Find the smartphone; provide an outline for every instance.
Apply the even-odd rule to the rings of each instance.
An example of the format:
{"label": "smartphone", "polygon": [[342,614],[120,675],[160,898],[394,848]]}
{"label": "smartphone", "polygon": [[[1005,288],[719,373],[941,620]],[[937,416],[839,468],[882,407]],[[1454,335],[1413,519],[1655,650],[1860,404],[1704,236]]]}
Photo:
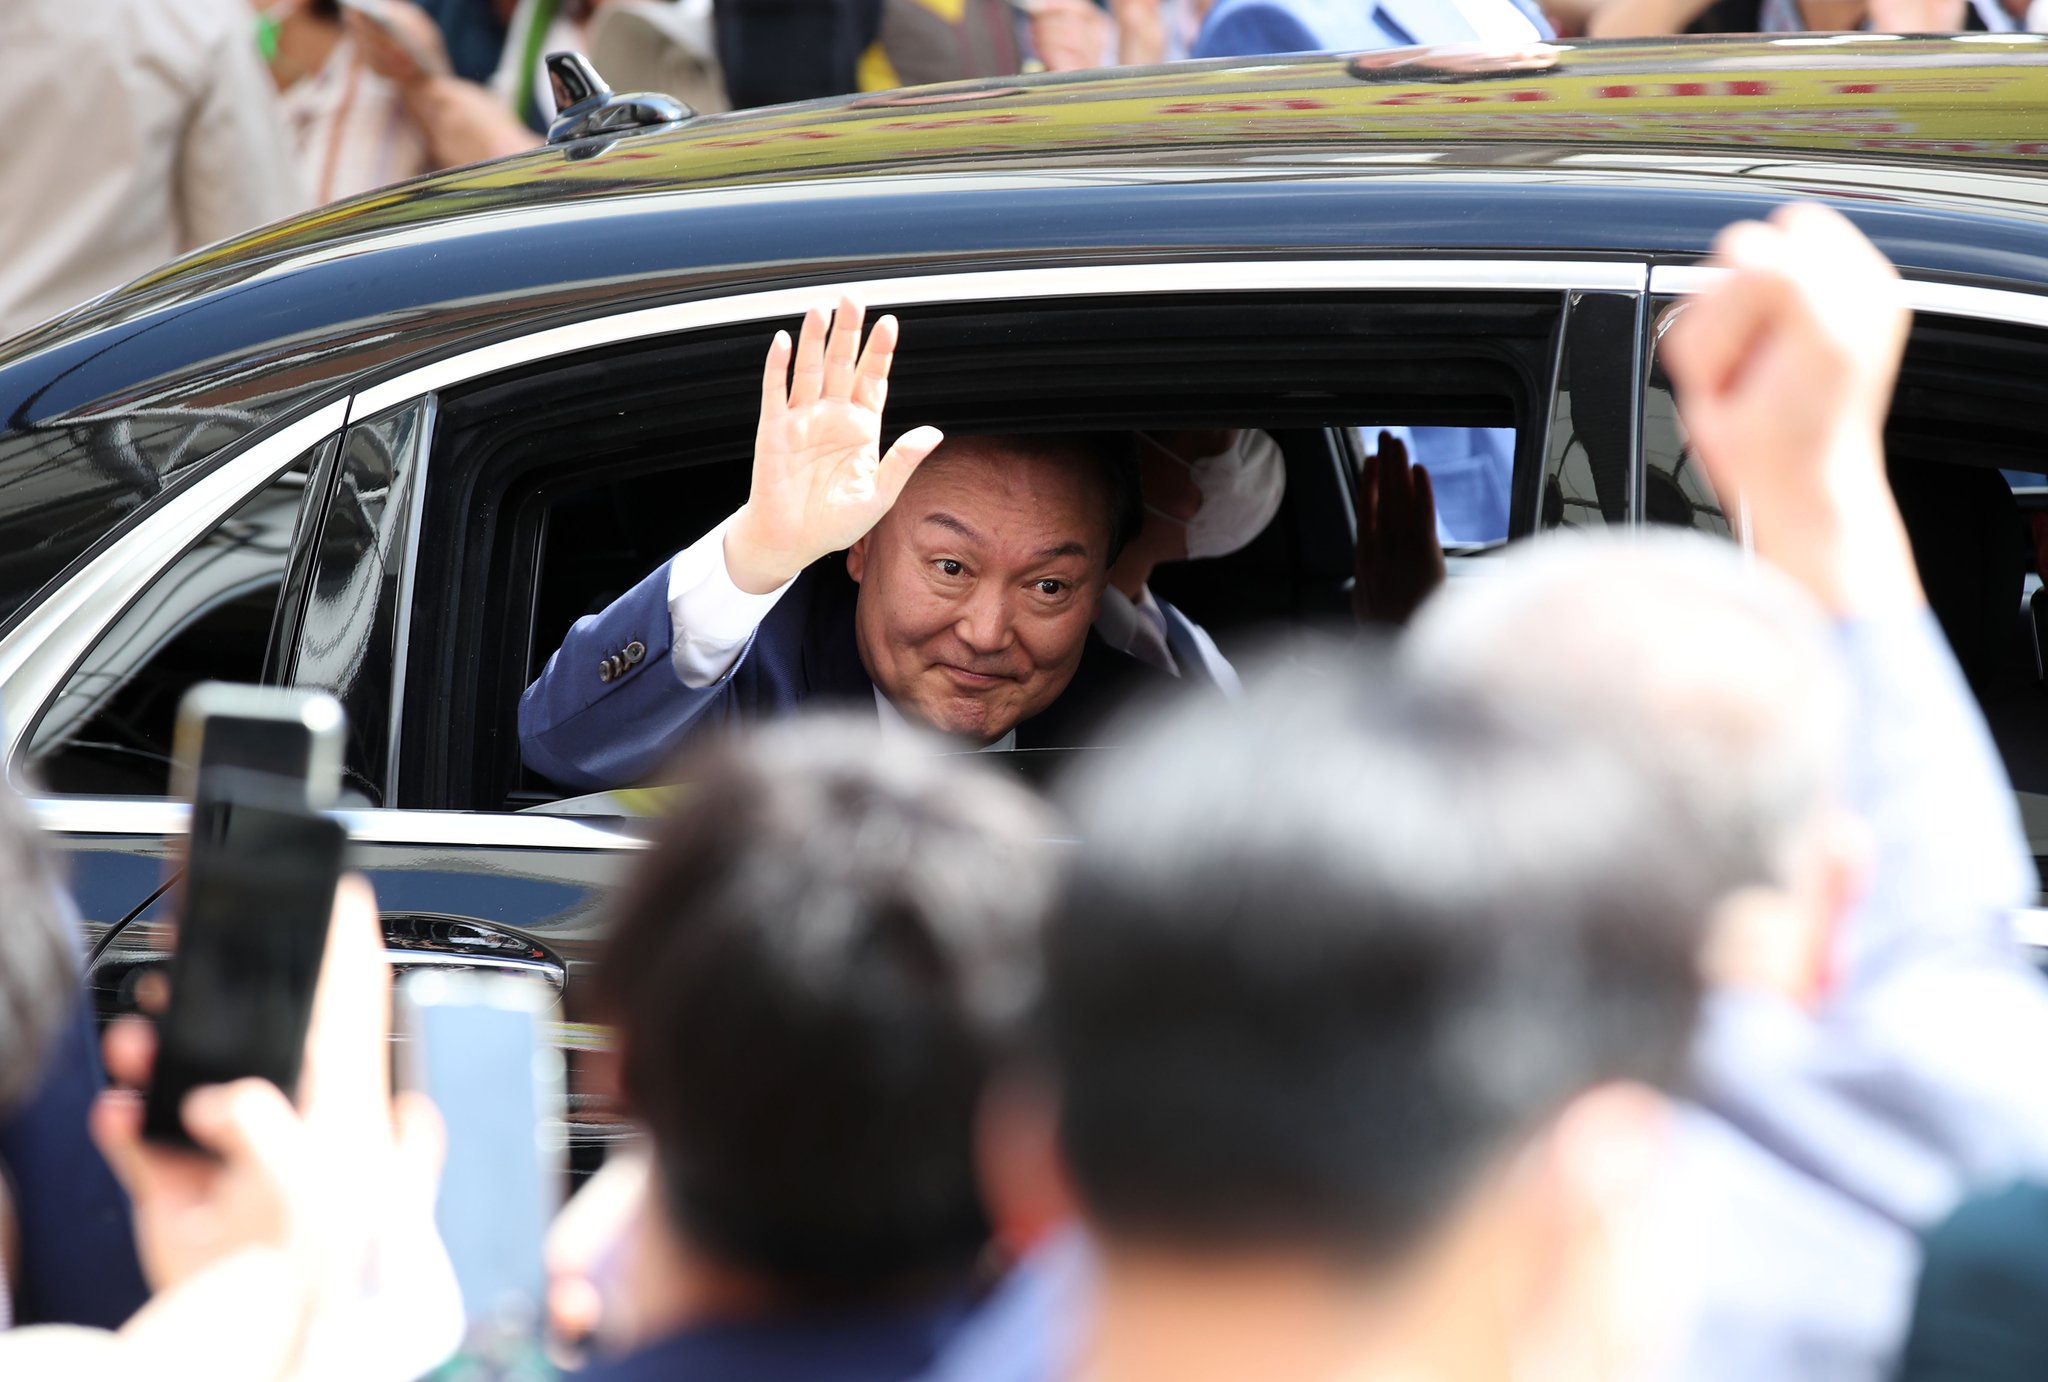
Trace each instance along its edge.
{"label": "smartphone", "polygon": [[333,696],[320,691],[203,681],[191,688],[181,700],[173,737],[172,793],[191,803],[200,799],[203,780],[210,779],[215,797],[238,783],[272,787],[301,800],[309,811],[329,810],[339,797],[346,716]]}
{"label": "smartphone", "polygon": [[178,912],[178,942],[170,964],[171,1002],[161,1022],[154,1073],[145,1103],[144,1136],[158,1142],[191,1147],[180,1116],[184,1096],[198,1086],[258,1076],[294,1096],[345,843],[343,827],[320,812],[338,793],[343,718],[339,706],[322,693],[209,684],[193,688],[180,707],[174,773],[191,800],[191,819]]}
{"label": "smartphone", "polygon": [[543,1021],[555,1002],[554,991],[540,979],[464,970],[423,969],[406,975],[399,985],[401,1079],[433,1100],[446,1130],[446,1153],[435,1218],[461,1291],[467,1324],[464,1358],[481,1376],[524,1376],[540,1362],[546,1321],[545,1235],[561,1201],[566,1171],[564,1072],[560,1052],[544,1038]]}

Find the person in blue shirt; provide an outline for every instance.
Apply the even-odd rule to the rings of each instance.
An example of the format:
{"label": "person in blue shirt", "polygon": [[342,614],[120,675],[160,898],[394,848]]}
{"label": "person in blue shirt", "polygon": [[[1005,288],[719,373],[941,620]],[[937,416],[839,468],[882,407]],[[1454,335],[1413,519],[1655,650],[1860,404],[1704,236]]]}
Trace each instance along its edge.
{"label": "person in blue shirt", "polygon": [[622,1093],[650,1141],[652,1167],[615,1273],[600,1283],[599,1339],[611,1347],[580,1375],[594,1382],[901,1382],[928,1368],[974,1303],[991,1228],[982,1207],[976,1150],[984,1082],[1017,1045],[1035,987],[1038,935],[1053,898],[1052,821],[1020,785],[975,755],[940,757],[846,715],[801,717],[701,749],[683,765],[689,792],[625,889],[599,985],[619,1038]]}
{"label": "person in blue shirt", "polygon": [[1522,44],[1555,38],[1554,28],[1532,0],[1337,0],[1220,0],[1208,13],[1194,43],[1192,57],[1258,56],[1315,51],[1356,52],[1421,45],[1484,43],[1500,45]]}

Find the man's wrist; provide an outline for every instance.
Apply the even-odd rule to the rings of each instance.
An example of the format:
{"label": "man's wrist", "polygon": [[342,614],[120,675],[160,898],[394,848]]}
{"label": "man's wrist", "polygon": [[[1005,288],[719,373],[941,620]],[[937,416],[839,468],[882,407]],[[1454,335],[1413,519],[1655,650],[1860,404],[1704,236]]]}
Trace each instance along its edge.
{"label": "man's wrist", "polygon": [[758,541],[750,532],[750,511],[744,504],[727,528],[723,542],[723,555],[728,576],[740,591],[753,595],[769,595],[785,586],[805,569],[813,558],[805,559],[781,552]]}

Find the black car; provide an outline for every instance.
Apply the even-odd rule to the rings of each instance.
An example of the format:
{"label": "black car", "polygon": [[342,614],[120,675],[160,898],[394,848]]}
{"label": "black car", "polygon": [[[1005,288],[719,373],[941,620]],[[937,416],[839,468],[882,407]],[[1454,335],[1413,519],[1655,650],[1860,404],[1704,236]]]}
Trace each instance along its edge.
{"label": "black car", "polygon": [[2047,852],[2048,706],[2035,535],[2048,501],[2048,65],[2034,35],[1943,38],[1801,37],[1305,57],[969,84],[630,128],[677,112],[629,108],[550,148],[382,191],[203,251],[0,348],[0,669],[9,769],[69,852],[103,1007],[117,1008],[159,945],[167,856],[185,812],[165,795],[172,710],[198,678],[327,686],[350,712],[347,821],[401,965],[488,966],[541,973],[573,1002],[602,934],[604,893],[637,845],[615,799],[579,809],[520,763],[516,700],[573,620],[622,591],[741,501],[765,342],[810,304],[844,289],[904,320],[891,420],[983,429],[1258,426],[1283,446],[1290,486],[1278,519],[1241,554],[1170,570],[1158,584],[1232,651],[1265,627],[1335,615],[1347,607],[1358,428],[1391,425],[1513,429],[1504,528],[1456,549],[1454,573],[1483,576],[1501,536],[1650,521],[1729,532],[1729,520],[1685,451],[1653,342],[1720,226],[1800,197],[1841,207],[1904,269],[1919,313],[1889,438],[1938,608],[1999,727],[2040,853]]}

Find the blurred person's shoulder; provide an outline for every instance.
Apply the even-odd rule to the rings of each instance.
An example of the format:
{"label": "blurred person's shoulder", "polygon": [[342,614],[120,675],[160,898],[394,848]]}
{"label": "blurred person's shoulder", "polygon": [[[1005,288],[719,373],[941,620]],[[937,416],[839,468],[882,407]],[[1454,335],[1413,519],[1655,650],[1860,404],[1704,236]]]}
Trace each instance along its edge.
{"label": "blurred person's shoulder", "polygon": [[88,0],[8,0],[0,6],[0,29],[11,41],[34,39],[46,50],[59,43],[67,50],[98,57],[148,62],[154,69],[183,80],[202,80],[212,75],[201,65],[212,60],[231,42],[255,43],[254,15],[246,0]]}
{"label": "blurred person's shoulder", "polygon": [[63,1378],[70,1382],[93,1382],[125,1376],[135,1361],[122,1346],[118,1335],[107,1331],[64,1325],[41,1325],[0,1332],[0,1376],[23,1378]]}

